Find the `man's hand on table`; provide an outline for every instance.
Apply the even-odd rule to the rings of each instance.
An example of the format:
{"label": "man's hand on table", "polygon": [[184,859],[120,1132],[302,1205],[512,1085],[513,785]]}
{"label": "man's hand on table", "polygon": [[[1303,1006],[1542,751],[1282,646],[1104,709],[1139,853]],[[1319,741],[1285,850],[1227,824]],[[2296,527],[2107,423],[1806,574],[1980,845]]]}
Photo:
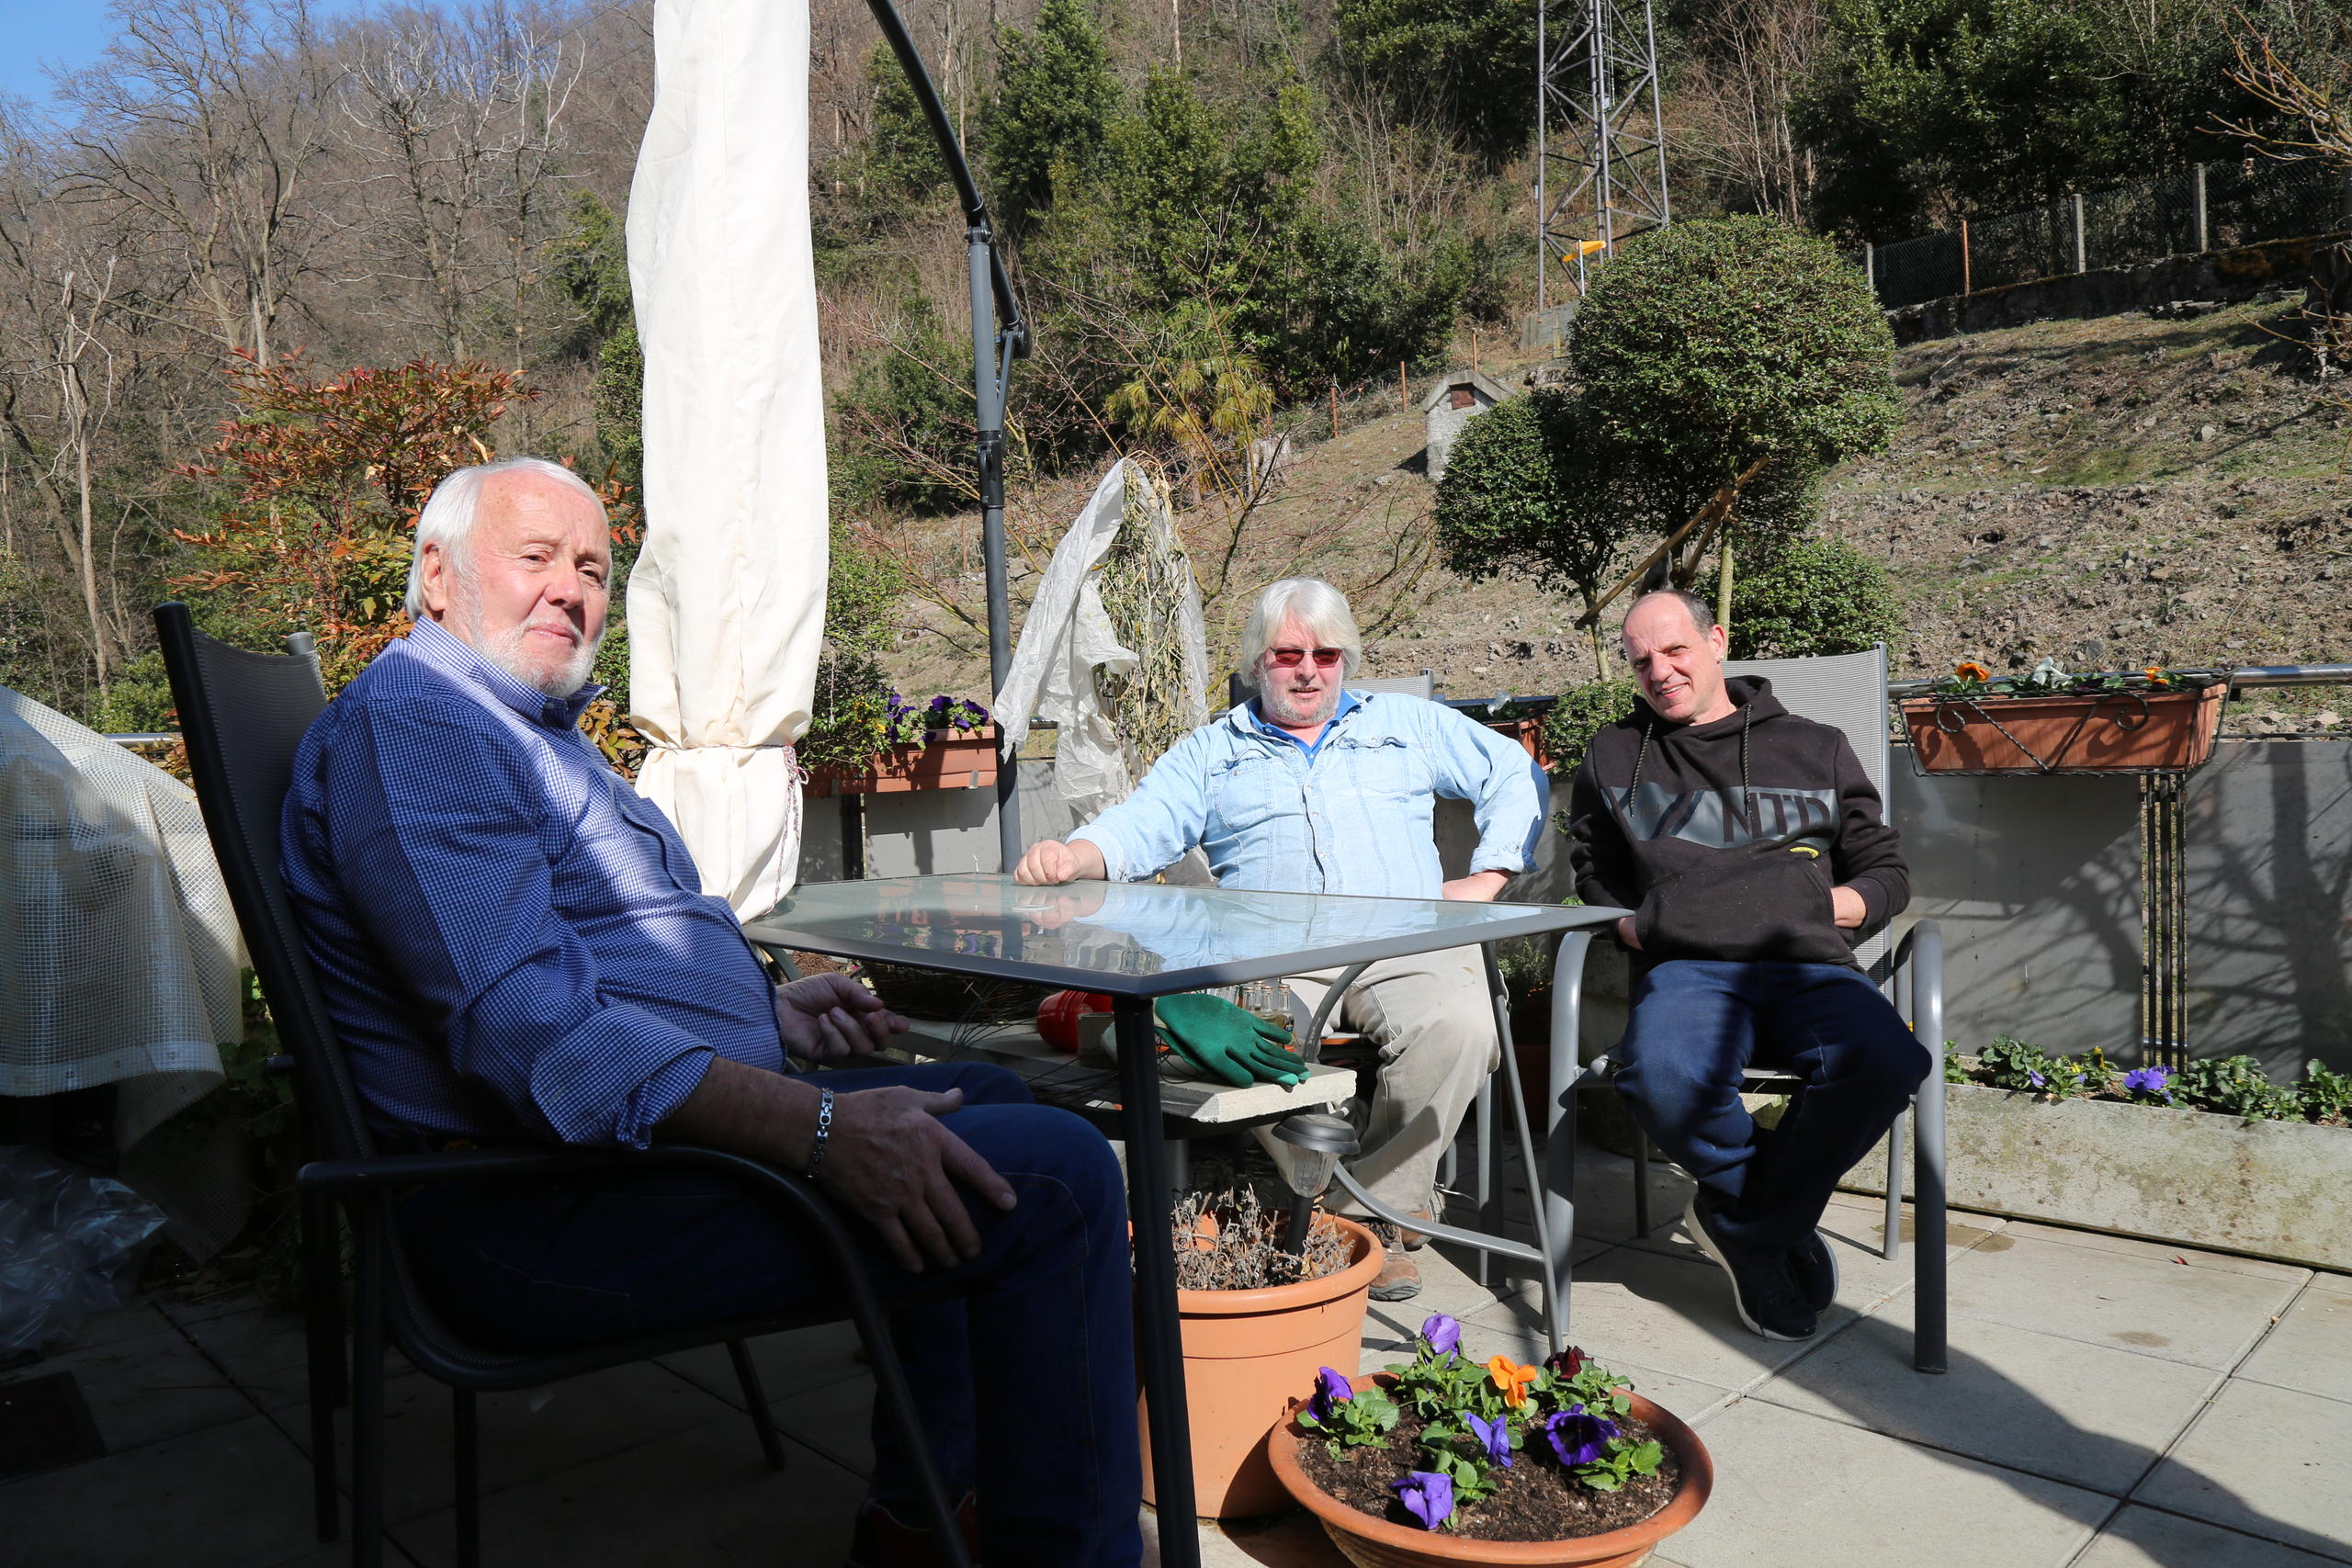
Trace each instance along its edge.
{"label": "man's hand on table", "polygon": [[1443,883],[1441,896],[1447,900],[1486,902],[1494,900],[1509,882],[1509,874],[1498,871],[1485,871]]}
{"label": "man's hand on table", "polygon": [[824,972],[781,987],[775,991],[775,1005],[780,1032],[790,1054],[820,1065],[875,1052],[910,1026],[905,1019],[888,1010],[876,995],[842,975]]}
{"label": "man's hand on table", "polygon": [[961,1090],[930,1093],[890,1086],[837,1096],[828,1151],[817,1181],[837,1201],[872,1224],[895,1259],[911,1272],[921,1273],[927,1265],[947,1269],[978,1256],[981,1241],[956,1186],[959,1181],[999,1210],[1012,1210],[1017,1201],[1010,1184],[938,1119],[961,1108]]}
{"label": "man's hand on table", "polygon": [[1015,880],[1019,885],[1037,886],[1058,885],[1079,880],[1102,880],[1107,878],[1107,867],[1099,846],[1082,839],[1069,841],[1046,840],[1033,844],[1022,858],[1014,872]]}

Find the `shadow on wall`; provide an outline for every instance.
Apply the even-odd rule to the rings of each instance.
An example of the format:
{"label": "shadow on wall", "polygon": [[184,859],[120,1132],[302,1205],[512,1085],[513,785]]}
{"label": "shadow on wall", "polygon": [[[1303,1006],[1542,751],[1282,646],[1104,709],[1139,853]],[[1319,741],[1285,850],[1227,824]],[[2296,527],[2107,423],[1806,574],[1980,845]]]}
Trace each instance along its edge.
{"label": "shadow on wall", "polygon": [[2197,1057],[2251,1054],[2278,1080],[2297,1077],[2314,1055],[2338,1070],[2352,1070],[2352,742],[2323,739],[2222,742],[2212,763],[2189,778],[2186,800],[2189,1044]]}

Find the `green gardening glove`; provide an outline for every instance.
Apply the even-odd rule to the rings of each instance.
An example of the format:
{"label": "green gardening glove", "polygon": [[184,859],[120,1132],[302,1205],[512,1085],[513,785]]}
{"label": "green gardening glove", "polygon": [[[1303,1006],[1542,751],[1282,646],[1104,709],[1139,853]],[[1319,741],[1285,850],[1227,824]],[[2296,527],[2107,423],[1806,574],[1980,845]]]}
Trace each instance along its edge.
{"label": "green gardening glove", "polygon": [[1224,999],[1201,993],[1186,993],[1159,998],[1154,1004],[1159,1038],[1170,1050],[1193,1066],[1238,1088],[1261,1081],[1296,1084],[1305,1077],[1305,1064],[1287,1047],[1289,1030],[1263,1020]]}

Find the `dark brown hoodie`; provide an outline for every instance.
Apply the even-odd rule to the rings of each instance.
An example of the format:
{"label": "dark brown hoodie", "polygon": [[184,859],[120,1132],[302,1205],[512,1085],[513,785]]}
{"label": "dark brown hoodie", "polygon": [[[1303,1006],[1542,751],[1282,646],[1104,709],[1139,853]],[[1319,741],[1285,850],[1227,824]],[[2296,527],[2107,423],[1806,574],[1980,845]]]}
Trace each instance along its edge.
{"label": "dark brown hoodie", "polygon": [[[1570,807],[1571,865],[1585,902],[1634,908],[1642,957],[1652,964],[1676,958],[1853,964],[1852,947],[1906,905],[1910,885],[1895,831],[1883,819],[1881,799],[1842,732],[1788,713],[1761,677],[1733,677],[1726,687],[1737,711],[1711,724],[1677,726],[1660,720],[1646,705],[1597,734],[1573,782]],[[1865,900],[1865,925],[1851,932],[1834,926],[1829,890],[1850,885]]]}

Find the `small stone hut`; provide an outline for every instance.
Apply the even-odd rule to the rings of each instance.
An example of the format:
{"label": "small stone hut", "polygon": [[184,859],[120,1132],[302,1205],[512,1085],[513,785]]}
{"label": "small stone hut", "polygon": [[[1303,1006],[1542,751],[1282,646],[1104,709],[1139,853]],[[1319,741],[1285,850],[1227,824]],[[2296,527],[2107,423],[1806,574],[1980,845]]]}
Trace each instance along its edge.
{"label": "small stone hut", "polygon": [[1426,457],[1428,477],[1433,482],[1442,478],[1453,444],[1471,419],[1505,400],[1510,394],[1505,388],[1476,370],[1457,370],[1441,378],[1423,405],[1426,426]]}

